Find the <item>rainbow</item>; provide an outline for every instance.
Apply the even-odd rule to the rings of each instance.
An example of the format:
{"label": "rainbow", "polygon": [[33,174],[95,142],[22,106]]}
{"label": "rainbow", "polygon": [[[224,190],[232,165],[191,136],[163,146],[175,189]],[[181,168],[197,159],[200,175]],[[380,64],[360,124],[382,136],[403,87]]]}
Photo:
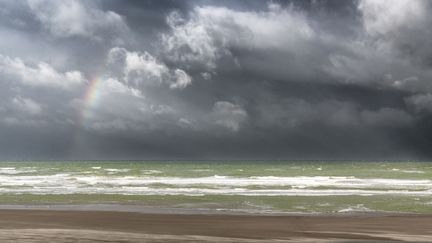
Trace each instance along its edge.
{"label": "rainbow", "polygon": [[80,114],[80,123],[83,124],[91,115],[91,111],[99,104],[100,98],[100,87],[102,83],[102,78],[98,76],[96,77],[91,79],[88,84],[84,93],[84,95],[82,99],[83,101],[83,107]]}
{"label": "rainbow", "polygon": [[69,153],[71,157],[75,156],[79,152],[86,146],[86,142],[85,129],[83,129],[88,123],[92,116],[92,114],[95,109],[99,105],[101,97],[101,87],[103,84],[103,77],[99,76],[95,76],[95,77],[89,80],[84,88],[84,91],[81,100],[80,110],[77,113],[77,124],[75,132],[73,138],[73,144],[70,148]]}

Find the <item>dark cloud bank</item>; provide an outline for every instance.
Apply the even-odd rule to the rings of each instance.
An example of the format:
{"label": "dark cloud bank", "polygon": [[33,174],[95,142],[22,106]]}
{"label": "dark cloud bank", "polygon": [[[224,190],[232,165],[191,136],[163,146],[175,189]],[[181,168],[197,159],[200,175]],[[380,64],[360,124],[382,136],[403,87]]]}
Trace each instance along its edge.
{"label": "dark cloud bank", "polygon": [[0,159],[298,159],[431,159],[432,105],[432,29],[431,2],[426,0],[294,1],[88,1],[26,0],[14,1],[0,0],[0,124]]}

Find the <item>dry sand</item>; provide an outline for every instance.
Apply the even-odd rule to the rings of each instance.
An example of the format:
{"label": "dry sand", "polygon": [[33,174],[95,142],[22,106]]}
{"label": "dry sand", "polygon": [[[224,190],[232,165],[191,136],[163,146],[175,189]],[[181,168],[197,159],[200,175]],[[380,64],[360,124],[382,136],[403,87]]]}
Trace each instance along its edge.
{"label": "dry sand", "polygon": [[263,216],[241,215],[208,215],[176,214],[154,214],[130,212],[80,211],[36,210],[4,210],[0,211],[0,242],[137,242],[396,242],[400,241],[417,242],[432,242],[432,215],[380,215],[368,214],[317,216]]}

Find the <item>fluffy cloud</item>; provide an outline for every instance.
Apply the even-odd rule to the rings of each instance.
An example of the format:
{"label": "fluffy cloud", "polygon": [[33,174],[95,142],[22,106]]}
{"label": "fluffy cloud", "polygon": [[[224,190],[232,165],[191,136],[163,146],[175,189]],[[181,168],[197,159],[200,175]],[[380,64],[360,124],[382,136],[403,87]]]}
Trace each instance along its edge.
{"label": "fluffy cloud", "polygon": [[413,26],[409,23],[420,21],[428,14],[424,5],[426,3],[422,1],[399,0],[390,2],[383,0],[362,0],[359,4],[359,8],[363,14],[363,19],[366,30],[370,35],[386,37],[390,34],[396,34],[403,28],[417,28]]}
{"label": "fluffy cloud", "polygon": [[373,87],[378,86],[415,92],[427,90],[432,90],[432,86],[429,81],[432,77],[432,73],[429,68],[432,52],[429,51],[431,46],[429,40],[432,36],[432,32],[429,27],[432,23],[432,19],[428,13],[430,2],[421,0],[413,1],[401,0],[397,1],[361,0],[358,6],[363,26],[358,31],[357,37],[354,41],[348,42],[344,53],[331,53],[330,57],[331,65],[326,68],[329,73],[350,82],[363,84]]}
{"label": "fluffy cloud", "polygon": [[224,56],[230,56],[232,48],[284,49],[297,45],[302,46],[302,42],[308,41],[314,37],[315,33],[304,16],[300,13],[298,13],[289,8],[282,8],[278,5],[270,3],[268,11],[255,11],[251,12],[243,11],[237,11],[222,7],[214,7],[210,6],[196,7],[191,14],[190,19],[184,20],[178,12],[173,12],[168,16],[167,22],[173,31],[169,34],[165,34],[162,38],[167,52],[170,58],[178,62],[193,65],[204,65],[204,68],[211,69],[216,68],[216,61]]}
{"label": "fluffy cloud", "polygon": [[170,88],[175,89],[181,89],[186,87],[191,84],[192,80],[190,76],[184,71],[180,69],[176,69],[174,72],[175,80],[170,86]]}
{"label": "fluffy cloud", "polygon": [[113,78],[108,78],[103,80],[102,79],[101,83],[95,92],[99,92],[101,96],[108,96],[112,94],[121,94],[127,96],[142,98],[144,98],[142,92],[132,87],[127,86],[124,84]]}
{"label": "fluffy cloud", "polygon": [[130,52],[123,48],[115,47],[110,50],[108,56],[108,62],[113,69],[119,71],[123,80],[128,84],[138,87],[149,86],[157,86],[166,83],[173,89],[182,89],[191,84],[192,80],[190,76],[185,71],[181,69],[170,70],[166,65],[147,52]]}
{"label": "fluffy cloud", "polygon": [[210,69],[215,68],[215,62],[222,54],[221,52],[215,44],[211,36],[206,27],[201,24],[200,19],[195,19],[188,23],[183,24],[184,21],[178,13],[174,12],[168,16],[167,22],[172,29],[172,34],[168,35],[163,35],[163,41],[166,49],[170,54],[170,58],[177,62],[183,62],[195,64],[203,63],[205,67]]}
{"label": "fluffy cloud", "polygon": [[0,35],[9,37],[0,40],[0,137],[17,139],[13,142],[0,139],[0,154],[4,155],[9,149],[27,147],[29,137],[36,139],[40,147],[25,150],[30,154],[60,154],[60,159],[72,155],[117,158],[188,158],[218,158],[222,155],[228,158],[295,158],[314,156],[321,158],[359,158],[400,154],[432,156],[428,136],[431,129],[428,120],[432,110],[431,31],[432,18],[427,14],[432,6],[428,1],[384,1],[374,0],[344,1],[335,5],[332,1],[275,1],[230,2],[210,1],[129,2],[117,1],[50,0],[0,1]]}
{"label": "fluffy cloud", "polygon": [[[404,0],[391,2],[387,1],[364,0],[359,2],[358,9],[361,19],[361,25],[355,25],[350,29],[356,33],[350,36],[339,35],[337,31],[323,31],[321,24],[301,10],[292,6],[286,8],[276,4],[268,4],[267,9],[259,10],[235,10],[224,7],[202,6],[193,8],[187,20],[177,12],[171,13],[166,20],[171,29],[170,33],[163,34],[162,38],[167,58],[188,69],[217,70],[221,66],[231,66],[244,71],[253,72],[266,78],[283,80],[288,78],[313,82],[327,82],[368,86],[379,86],[391,89],[417,91],[432,88],[428,81],[432,76],[432,72],[423,66],[425,62],[430,62],[431,53],[423,50],[431,49],[429,42],[432,32],[428,30],[432,20],[427,14],[428,2],[420,0],[412,2]],[[338,18],[334,21],[344,21]],[[426,35],[417,35],[424,32]]]}
{"label": "fluffy cloud", "polygon": [[359,9],[363,16],[363,22],[366,34],[381,46],[386,45],[390,46],[398,54],[403,57],[414,61],[414,64],[421,65],[431,65],[430,58],[432,54],[430,50],[431,45],[428,40],[432,37],[432,32],[429,27],[432,23],[432,18],[429,13],[429,9],[431,5],[429,1],[421,0],[412,1],[404,0],[393,1],[375,0],[362,0],[359,4]]}
{"label": "fluffy cloud", "polygon": [[7,79],[15,82],[19,82],[25,85],[36,86],[40,86],[52,88],[58,88],[67,89],[84,83],[85,80],[82,75],[79,71],[68,71],[63,73],[56,70],[51,66],[47,63],[41,62],[34,65],[27,65],[24,61],[19,58],[13,58],[6,56],[0,55],[0,72],[3,76],[3,79]]}
{"label": "fluffy cloud", "polygon": [[161,84],[168,74],[169,70],[166,65],[160,62],[153,56],[146,52],[142,53],[136,52],[130,52],[123,48],[119,48],[117,47],[110,50],[108,56],[108,61],[109,63],[117,66],[123,74],[125,82],[131,84],[138,86],[143,85],[157,85]]}
{"label": "fluffy cloud", "polygon": [[101,41],[105,38],[117,38],[117,42],[122,40],[117,37],[117,35],[127,32],[128,28],[123,17],[112,11],[103,11],[91,5],[88,1],[72,0],[68,1],[62,0],[58,1],[46,0],[27,0],[28,4],[36,17],[49,32],[56,36],[61,37],[79,36]]}

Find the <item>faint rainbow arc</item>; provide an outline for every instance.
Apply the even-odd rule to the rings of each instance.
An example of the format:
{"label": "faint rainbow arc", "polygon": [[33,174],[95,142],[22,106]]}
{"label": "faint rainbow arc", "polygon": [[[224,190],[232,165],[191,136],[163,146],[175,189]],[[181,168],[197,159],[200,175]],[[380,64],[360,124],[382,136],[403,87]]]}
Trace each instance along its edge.
{"label": "faint rainbow arc", "polygon": [[83,107],[81,108],[80,115],[80,125],[82,125],[90,118],[92,110],[97,106],[100,100],[100,87],[102,83],[102,78],[99,75],[91,79],[90,80],[83,95],[82,99],[83,103]]}

